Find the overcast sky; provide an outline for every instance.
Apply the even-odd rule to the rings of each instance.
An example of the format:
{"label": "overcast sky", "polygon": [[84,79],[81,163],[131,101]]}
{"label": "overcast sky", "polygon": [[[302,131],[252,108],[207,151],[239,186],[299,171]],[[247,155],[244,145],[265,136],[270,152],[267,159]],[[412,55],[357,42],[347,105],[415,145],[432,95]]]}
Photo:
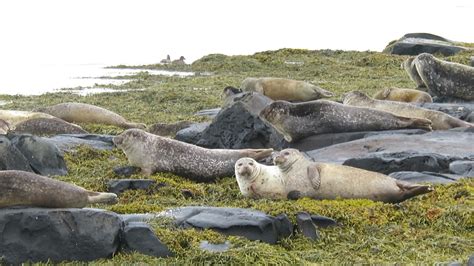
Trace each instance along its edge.
{"label": "overcast sky", "polygon": [[473,19],[474,15],[473,0],[428,1],[402,0],[393,1],[359,0],[351,1],[335,0],[321,1],[275,0],[269,1],[247,0],[230,1],[190,0],[151,1],[141,0],[67,0],[0,1],[0,64],[34,64],[43,63],[52,64],[101,63],[110,64],[155,63],[169,54],[174,58],[184,55],[189,62],[209,53],[248,54],[259,51],[283,48],[366,50],[381,51],[388,42],[410,32],[429,32],[457,41],[474,42]]}

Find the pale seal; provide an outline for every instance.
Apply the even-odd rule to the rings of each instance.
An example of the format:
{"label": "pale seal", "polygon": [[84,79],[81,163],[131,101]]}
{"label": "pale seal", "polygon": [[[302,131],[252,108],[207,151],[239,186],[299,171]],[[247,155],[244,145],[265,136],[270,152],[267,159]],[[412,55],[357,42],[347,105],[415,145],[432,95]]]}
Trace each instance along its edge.
{"label": "pale seal", "polygon": [[287,194],[282,174],[280,170],[277,166],[269,166],[260,164],[251,158],[240,158],[235,165],[235,175],[240,190],[243,196],[257,199],[262,198],[277,199],[286,198],[286,194]]}
{"label": "pale seal", "polygon": [[428,89],[430,93],[441,97],[446,96],[470,101],[474,100],[474,67],[469,66],[457,63],[449,62],[435,58],[432,54],[424,53],[417,56],[414,61],[415,66],[418,73]]}
{"label": "pale seal", "polygon": [[10,127],[10,129],[14,129],[16,125],[22,122],[27,121],[32,119],[43,118],[51,118],[49,119],[56,118],[53,116],[45,113],[39,112],[22,111],[14,110],[0,110],[0,119],[1,119],[8,123]]}
{"label": "pale seal", "polygon": [[72,123],[92,123],[101,124],[112,125],[124,128],[145,128],[145,124],[127,122],[125,118],[109,110],[96,106],[88,104],[72,102],[67,103],[63,103],[55,105],[49,107],[39,108],[36,110],[43,112]]}
{"label": "pale seal", "polygon": [[253,91],[264,95],[274,100],[283,100],[293,102],[301,102],[314,100],[322,98],[326,98],[334,96],[334,94],[315,85],[302,81],[280,78],[245,78],[241,84],[241,89],[244,91]]}
{"label": "pale seal", "polygon": [[0,207],[21,206],[41,207],[52,208],[83,208],[89,204],[102,203],[113,204],[117,202],[117,198],[116,194],[110,193],[103,193],[90,191],[78,186],[65,182],[52,179],[28,172],[12,170],[0,171]]}
{"label": "pale seal", "polygon": [[418,73],[418,72],[414,63],[414,59],[417,57],[412,56],[414,57],[410,57],[404,61],[401,65],[409,76],[412,81],[416,83],[417,89],[424,91],[428,91],[425,84]]}
{"label": "pale seal", "polygon": [[284,177],[288,194],[288,198],[293,199],[304,197],[308,197],[316,199],[334,199],[338,198],[349,199],[366,199],[391,203],[397,203],[418,195],[424,194],[432,191],[431,186],[415,184],[397,180],[388,176],[378,173],[347,166],[325,163],[320,163],[309,161],[297,149],[286,149],[281,151],[278,155],[274,157],[274,162],[280,169]]}
{"label": "pale seal", "polygon": [[45,135],[70,134],[84,134],[89,133],[80,127],[80,126],[70,123],[58,118],[35,118],[18,123],[13,131],[18,134],[30,134],[42,136]]}
{"label": "pale seal", "polygon": [[275,101],[263,109],[259,115],[262,120],[270,125],[283,135],[288,142],[294,142],[300,139],[313,135],[328,133],[355,132],[360,131],[374,131],[398,129],[405,129],[409,128],[431,130],[431,122],[425,119],[401,117],[391,113],[373,109],[349,106],[326,100],[318,100],[302,103],[291,103],[283,101]]}
{"label": "pale seal", "polygon": [[128,129],[113,139],[114,144],[123,150],[132,166],[136,166],[141,168],[144,174],[149,175],[156,172],[168,172],[195,180],[200,181],[211,181],[219,177],[232,176],[234,173],[234,165],[237,160],[243,157],[250,157],[259,160],[267,157],[272,153],[273,149],[242,149],[238,150],[222,149],[208,149],[164,137],[154,135],[138,129]]}
{"label": "pale seal", "polygon": [[382,100],[386,100],[402,102],[427,103],[432,103],[433,101],[431,96],[426,92],[418,90],[413,89],[393,88],[387,88],[377,92],[373,96],[374,99]]}
{"label": "pale seal", "polygon": [[361,92],[355,91],[344,94],[343,104],[358,107],[367,107],[382,111],[390,112],[396,115],[431,120],[433,130],[444,130],[459,127],[473,127],[474,125],[439,111],[431,110],[420,107],[407,103],[378,100],[373,99]]}

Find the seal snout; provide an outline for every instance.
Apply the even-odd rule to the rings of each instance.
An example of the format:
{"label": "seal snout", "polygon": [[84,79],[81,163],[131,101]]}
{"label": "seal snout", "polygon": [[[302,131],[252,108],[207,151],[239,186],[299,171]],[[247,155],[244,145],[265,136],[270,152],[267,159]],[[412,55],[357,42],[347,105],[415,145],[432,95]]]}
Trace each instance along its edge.
{"label": "seal snout", "polygon": [[253,160],[243,159],[245,160],[239,160],[237,161],[235,166],[236,170],[237,173],[242,176],[250,176],[252,173],[256,162]]}
{"label": "seal snout", "polygon": [[115,146],[121,145],[123,142],[123,137],[119,135],[120,136],[115,136],[113,139],[113,144],[114,142]]}

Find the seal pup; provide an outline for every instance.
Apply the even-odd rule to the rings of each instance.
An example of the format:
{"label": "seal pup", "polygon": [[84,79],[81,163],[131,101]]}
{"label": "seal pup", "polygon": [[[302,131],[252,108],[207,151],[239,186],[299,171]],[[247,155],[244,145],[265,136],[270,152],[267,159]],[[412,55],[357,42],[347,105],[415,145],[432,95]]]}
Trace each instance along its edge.
{"label": "seal pup", "polygon": [[54,117],[55,118],[37,118],[24,121],[19,123],[15,126],[14,133],[19,134],[30,134],[42,136],[45,135],[70,134],[87,134],[88,132],[83,129],[79,126]]}
{"label": "seal pup", "polygon": [[442,97],[444,96],[462,99],[470,101],[474,101],[474,68],[466,65],[446,61],[438,59],[432,55],[427,53],[424,53],[417,56],[413,61],[416,67],[417,72],[429,90],[431,94]]}
{"label": "seal pup", "polygon": [[168,172],[194,180],[199,181],[211,181],[217,178],[233,175],[235,162],[242,157],[249,157],[258,160],[268,157],[272,153],[273,149],[242,149],[238,150],[222,149],[208,149],[164,137],[154,135],[138,129],[128,129],[121,134],[113,138],[114,145],[123,150],[132,166],[136,166],[141,168],[143,173],[147,175],[157,172]]}
{"label": "seal pup", "polygon": [[343,104],[358,107],[367,107],[382,111],[390,112],[396,115],[431,120],[433,130],[445,130],[458,127],[473,127],[474,125],[439,111],[431,110],[416,106],[406,103],[391,101],[376,100],[371,98],[362,92],[354,91],[345,94],[343,97]]}
{"label": "seal pup", "polygon": [[49,114],[44,113],[40,112],[20,111],[18,110],[0,110],[0,118],[9,124],[10,129],[14,129],[16,125],[16,124],[33,119],[42,118],[55,118],[55,117]]}
{"label": "seal pup", "polygon": [[278,155],[274,157],[274,164],[280,168],[286,183],[286,187],[289,199],[296,199],[300,197],[308,197],[316,199],[334,199],[338,198],[349,199],[369,199],[375,201],[380,201],[390,203],[397,203],[418,195],[427,193],[433,190],[430,186],[415,184],[398,180],[382,174],[352,167],[334,164],[313,162],[307,159],[297,149],[286,149],[281,151]]}
{"label": "seal pup", "polygon": [[413,89],[393,88],[387,88],[376,92],[373,96],[373,98],[379,100],[386,100],[402,102],[428,103],[432,103],[433,101],[431,96],[426,92],[418,90]]}
{"label": "seal pup", "polygon": [[243,196],[257,199],[262,198],[277,199],[286,198],[286,194],[285,183],[280,169],[276,166],[269,166],[260,164],[251,158],[240,158],[235,164],[235,175],[240,190]]}
{"label": "seal pup", "polygon": [[9,131],[10,130],[9,123],[2,119],[0,119],[0,135],[6,135]]}
{"label": "seal pup", "polygon": [[418,129],[431,130],[431,121],[426,119],[402,117],[388,112],[367,108],[349,106],[334,102],[325,100],[318,100],[302,103],[291,103],[283,101],[275,101],[262,110],[259,117],[278,131],[289,142],[294,142],[300,139],[313,135],[328,133],[334,133],[364,131],[374,131],[398,129]]}
{"label": "seal pup", "polygon": [[50,208],[82,208],[90,204],[100,203],[113,204],[117,203],[117,198],[116,194],[110,193],[105,193],[90,191],[76,185],[61,181],[52,179],[28,172],[13,170],[0,171],[0,207],[21,206],[43,207]]}
{"label": "seal pup", "polygon": [[39,108],[36,110],[43,112],[72,123],[92,123],[112,125],[124,128],[139,128],[144,129],[146,125],[139,123],[135,123],[127,122],[125,118],[109,110],[96,106],[88,104],[83,103],[71,102],[54,105],[49,107]]}
{"label": "seal pup", "polygon": [[416,83],[417,89],[424,91],[428,91],[425,84],[418,73],[418,72],[414,63],[415,56],[412,56],[407,59],[403,62],[401,66],[406,72],[409,76],[412,81]]}
{"label": "seal pup", "polygon": [[244,91],[253,91],[264,95],[274,100],[283,100],[293,102],[301,102],[314,100],[322,98],[326,98],[334,96],[334,94],[315,85],[302,81],[280,78],[245,78],[241,84],[241,89]]}

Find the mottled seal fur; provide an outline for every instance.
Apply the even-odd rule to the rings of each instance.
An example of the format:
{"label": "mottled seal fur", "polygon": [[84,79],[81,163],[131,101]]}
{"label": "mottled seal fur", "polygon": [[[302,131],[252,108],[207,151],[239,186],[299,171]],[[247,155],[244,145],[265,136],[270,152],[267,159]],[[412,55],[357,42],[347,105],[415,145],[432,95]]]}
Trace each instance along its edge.
{"label": "mottled seal fur", "polygon": [[27,121],[32,119],[43,118],[51,118],[49,119],[56,118],[53,116],[45,113],[39,112],[22,111],[14,110],[0,110],[0,118],[9,124],[10,129],[14,129],[16,125],[22,122]]}
{"label": "mottled seal fur", "polygon": [[276,199],[285,198],[287,193],[285,188],[285,184],[280,169],[276,166],[269,166],[260,164],[251,158],[240,158],[235,165],[235,175],[240,190],[243,196],[257,199],[262,198]]}
{"label": "mottled seal fur", "polygon": [[65,182],[52,179],[32,173],[22,171],[11,170],[7,171],[0,171],[0,207],[19,206],[45,207],[48,208],[81,208],[93,203],[105,203],[112,204],[117,202],[117,196],[112,193],[104,193],[89,191],[81,187]]}
{"label": "mottled seal fur", "polygon": [[10,128],[10,127],[9,123],[2,119],[0,119],[0,135],[5,135],[9,132]]}
{"label": "mottled seal fur", "polygon": [[315,85],[302,81],[279,78],[245,78],[241,85],[241,89],[244,91],[252,91],[260,93],[274,100],[283,100],[293,102],[299,102],[315,100],[317,99],[330,97],[334,96],[334,94]]}
{"label": "mottled seal fur", "polygon": [[109,110],[96,106],[88,104],[72,102],[67,103],[63,103],[55,105],[49,107],[39,108],[36,110],[43,112],[72,123],[92,123],[112,125],[124,128],[145,128],[145,124],[127,122],[125,118]]}
{"label": "mottled seal fur", "polygon": [[151,174],[157,172],[169,172],[198,181],[211,181],[219,177],[232,176],[234,172],[234,165],[237,160],[243,157],[250,157],[258,160],[267,157],[271,154],[272,149],[242,149],[238,150],[222,149],[207,149],[175,140],[151,134],[139,129],[128,129],[113,139],[115,145],[123,150],[132,166],[136,166],[141,168],[144,174]]}
{"label": "mottled seal fur", "polygon": [[312,162],[307,159],[296,149],[286,149],[281,151],[278,155],[274,157],[274,162],[280,169],[284,177],[289,198],[295,199],[301,197],[308,197],[316,199],[334,199],[338,198],[349,199],[369,199],[375,201],[380,201],[390,203],[397,203],[418,195],[424,194],[433,191],[430,186],[415,184],[397,180],[388,176],[378,173],[347,166],[333,164]]}
{"label": "mottled seal fur", "polygon": [[194,122],[186,121],[180,121],[178,122],[169,124],[165,123],[157,123],[150,126],[147,129],[148,132],[156,135],[163,136],[169,136],[174,137],[178,131],[179,131],[192,125],[193,123]]}
{"label": "mottled seal fur", "polygon": [[431,123],[428,119],[410,118],[398,116],[391,113],[368,108],[357,107],[349,106],[326,100],[317,100],[303,103],[291,103],[283,101],[276,101],[264,108],[259,115],[262,120],[275,128],[289,142],[294,142],[308,136],[326,133],[334,133],[364,131],[374,131],[411,128],[420,129],[431,130]]}
{"label": "mottled seal fur", "polygon": [[14,132],[18,134],[30,134],[42,136],[45,135],[70,134],[84,134],[89,133],[80,127],[80,126],[70,123],[58,118],[35,118],[18,123],[15,127]]}
{"label": "mottled seal fur", "polygon": [[432,103],[433,101],[431,96],[426,92],[418,90],[413,89],[393,88],[387,88],[377,92],[373,96],[374,99],[382,100],[386,100],[402,102],[428,103]]}
{"label": "mottled seal fur", "polygon": [[424,53],[419,55],[413,60],[417,71],[430,93],[441,97],[446,96],[470,101],[474,100],[474,67],[469,66],[457,63],[449,62],[435,58],[432,54]]}
{"label": "mottled seal fur", "polygon": [[406,72],[409,76],[412,81],[416,83],[417,89],[424,91],[428,91],[425,84],[418,73],[418,72],[414,63],[415,56],[412,56],[407,59],[403,62],[401,66]]}
{"label": "mottled seal fur", "polygon": [[390,112],[397,115],[402,116],[427,119],[431,121],[433,130],[444,130],[459,127],[473,127],[473,124],[466,122],[442,112],[427,109],[407,103],[378,100],[373,99],[361,92],[355,91],[344,94],[343,102],[344,104],[358,107],[367,107],[382,111]]}

